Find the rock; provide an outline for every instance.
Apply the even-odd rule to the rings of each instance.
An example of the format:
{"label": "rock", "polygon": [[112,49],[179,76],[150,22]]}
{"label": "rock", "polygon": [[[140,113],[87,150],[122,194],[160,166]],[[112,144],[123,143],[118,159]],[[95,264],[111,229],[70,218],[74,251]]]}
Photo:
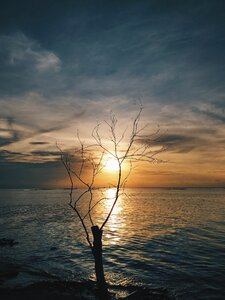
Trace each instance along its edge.
{"label": "rock", "polygon": [[18,244],[18,242],[17,242],[13,239],[9,239],[4,238],[0,239],[0,246],[4,247],[5,246],[10,246],[11,247]]}
{"label": "rock", "polygon": [[9,264],[3,264],[1,265],[0,274],[0,285],[2,284],[6,281],[17,276],[18,276],[19,272],[17,266]]}

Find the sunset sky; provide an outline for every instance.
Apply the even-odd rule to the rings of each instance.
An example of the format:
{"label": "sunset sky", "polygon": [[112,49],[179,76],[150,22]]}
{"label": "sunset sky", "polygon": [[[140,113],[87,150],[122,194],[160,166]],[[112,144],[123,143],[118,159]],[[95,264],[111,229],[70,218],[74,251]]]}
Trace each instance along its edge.
{"label": "sunset sky", "polygon": [[[126,1],[74,1],[40,0],[14,1],[8,0],[0,3],[0,188],[23,188],[36,187],[51,188],[68,186],[66,174],[59,157],[56,141],[66,150],[76,144],[75,138],[78,127],[81,138],[90,142],[91,131],[98,121],[107,120],[111,111],[115,113],[120,121],[119,130],[123,127],[129,126],[137,113],[141,102],[144,107],[140,124],[149,124],[146,134],[151,134],[160,126],[161,136],[157,142],[157,146],[163,146],[167,149],[158,157],[166,161],[160,164],[141,163],[130,178],[128,186],[162,187],[167,186],[218,186],[225,187],[225,0],[177,1],[148,0]],[[105,180],[100,180],[99,185],[107,186],[115,174],[106,169]]]}

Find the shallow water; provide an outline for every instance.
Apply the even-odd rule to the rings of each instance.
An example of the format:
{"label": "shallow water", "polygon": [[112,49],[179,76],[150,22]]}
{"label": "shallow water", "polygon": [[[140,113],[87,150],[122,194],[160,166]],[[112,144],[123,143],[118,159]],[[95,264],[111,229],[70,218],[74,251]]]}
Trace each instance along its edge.
{"label": "shallow water", "polygon": [[[110,283],[120,284],[125,286],[134,284],[147,286],[153,288],[165,288],[179,299],[224,299],[225,289],[224,285],[225,277],[225,189],[126,189],[127,196],[122,196],[116,206],[113,214],[104,230],[104,260],[107,279]],[[20,286],[43,280],[80,280],[93,277],[93,263],[90,251],[86,244],[85,236],[72,209],[67,206],[69,190],[0,190],[0,238],[10,238],[20,243],[12,247],[0,247],[1,256],[0,267],[4,269],[9,268],[19,270],[19,275],[6,281],[4,285],[13,286]],[[109,209],[114,193],[114,189],[94,190],[95,199],[99,199],[105,194],[109,200],[100,203],[93,212],[95,223],[101,222]],[[87,207],[84,203],[81,207],[83,215]],[[82,191],[76,190],[77,195]]]}

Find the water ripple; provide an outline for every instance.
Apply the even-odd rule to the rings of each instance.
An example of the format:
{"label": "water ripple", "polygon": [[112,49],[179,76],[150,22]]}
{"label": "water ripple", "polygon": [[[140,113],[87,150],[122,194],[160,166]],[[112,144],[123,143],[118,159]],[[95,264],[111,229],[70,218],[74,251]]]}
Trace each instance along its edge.
{"label": "water ripple", "polygon": [[[111,283],[125,285],[134,284],[168,289],[180,299],[222,299],[225,292],[224,286],[225,254],[225,191],[221,189],[187,189],[183,190],[163,189],[132,189],[127,191],[129,198],[121,198],[104,231],[104,258],[107,280]],[[50,279],[70,280],[84,278],[93,278],[94,269],[91,251],[86,245],[85,237],[71,209],[67,205],[68,191],[58,190],[41,191],[37,190],[15,191],[1,190],[0,195],[1,223],[0,237],[14,239],[20,243],[12,247],[1,247],[1,267],[13,266],[20,273],[17,277],[8,281],[8,285],[24,285],[41,280]],[[96,222],[102,220],[107,211],[109,203],[95,211]],[[96,190],[96,198],[100,192]]]}

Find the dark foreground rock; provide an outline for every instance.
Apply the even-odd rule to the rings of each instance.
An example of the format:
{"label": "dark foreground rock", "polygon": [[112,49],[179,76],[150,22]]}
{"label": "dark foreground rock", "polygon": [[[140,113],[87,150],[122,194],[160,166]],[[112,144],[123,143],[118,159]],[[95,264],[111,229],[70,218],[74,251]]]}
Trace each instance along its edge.
{"label": "dark foreground rock", "polygon": [[[100,297],[94,283],[90,281],[86,282],[42,282],[34,284],[24,288],[11,289],[7,288],[0,288],[0,299],[3,300],[62,300],[99,300],[97,299],[105,300]],[[163,290],[149,290],[144,288],[134,287],[130,287],[110,286],[110,297],[107,299],[116,300],[170,300],[174,298],[168,296],[167,292]],[[122,289],[124,291],[121,293]]]}
{"label": "dark foreground rock", "polygon": [[15,265],[7,263],[1,263],[0,274],[0,286],[6,281],[13,278],[17,277],[19,273],[18,267]]}
{"label": "dark foreground rock", "polygon": [[18,244],[18,242],[17,242],[13,239],[1,238],[0,241],[0,246],[3,247],[8,246],[13,247],[13,246]]}

